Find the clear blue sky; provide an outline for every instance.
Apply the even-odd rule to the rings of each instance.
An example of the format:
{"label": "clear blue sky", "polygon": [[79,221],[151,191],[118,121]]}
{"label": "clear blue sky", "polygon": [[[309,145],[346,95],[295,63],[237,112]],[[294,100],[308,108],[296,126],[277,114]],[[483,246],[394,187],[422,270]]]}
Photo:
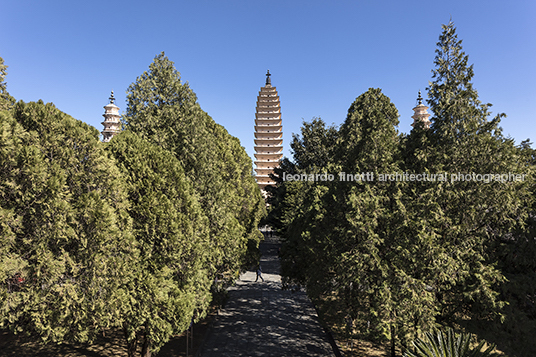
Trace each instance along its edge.
{"label": "clear blue sky", "polygon": [[475,71],[473,82],[483,102],[493,103],[493,114],[504,112],[509,116],[501,122],[504,133],[516,139],[517,143],[529,137],[536,141],[536,1],[522,1],[399,1],[372,0],[338,1],[317,0],[171,1],[49,1],[7,0],[2,3],[0,53],[8,66],[7,89],[17,100],[53,102],[59,109],[102,130],[103,107],[113,89],[122,112],[126,109],[125,94],[127,87],[148,68],[156,54],[164,51],[197,95],[202,108],[240,140],[251,157],[253,152],[253,132],[256,98],[269,68],[281,99],[286,157],[291,134],[299,132],[302,121],[321,116],[327,123],[342,124],[348,108],[355,98],[372,86],[381,88],[397,107],[400,114],[400,131],[409,133],[418,90],[425,91],[431,76],[436,45],[443,24],[452,19]]}

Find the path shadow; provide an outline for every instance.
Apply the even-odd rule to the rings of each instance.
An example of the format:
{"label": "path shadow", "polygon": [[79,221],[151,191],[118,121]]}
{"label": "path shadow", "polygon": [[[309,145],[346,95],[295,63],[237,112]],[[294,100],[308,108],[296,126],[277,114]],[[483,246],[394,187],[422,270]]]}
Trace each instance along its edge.
{"label": "path shadow", "polygon": [[333,352],[323,329],[319,324],[315,309],[307,296],[303,291],[293,292],[289,290],[282,290],[278,253],[280,244],[276,237],[269,237],[260,245],[262,266],[264,282],[255,282],[256,272],[249,271],[242,275],[237,284],[229,289],[229,300],[217,318],[214,327],[201,352],[203,357],[223,356],[332,356]]}

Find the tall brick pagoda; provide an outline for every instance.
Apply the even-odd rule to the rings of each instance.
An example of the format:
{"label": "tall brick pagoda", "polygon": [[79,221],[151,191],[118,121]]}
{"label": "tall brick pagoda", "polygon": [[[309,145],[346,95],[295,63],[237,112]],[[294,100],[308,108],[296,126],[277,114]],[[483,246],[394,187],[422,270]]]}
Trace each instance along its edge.
{"label": "tall brick pagoda", "polygon": [[254,148],[256,179],[259,186],[262,191],[268,185],[275,185],[269,176],[278,165],[283,156],[283,138],[280,100],[276,88],[271,85],[270,74],[268,69],[266,76],[266,83],[264,87],[261,87],[257,100],[256,114],[255,119],[255,144]]}

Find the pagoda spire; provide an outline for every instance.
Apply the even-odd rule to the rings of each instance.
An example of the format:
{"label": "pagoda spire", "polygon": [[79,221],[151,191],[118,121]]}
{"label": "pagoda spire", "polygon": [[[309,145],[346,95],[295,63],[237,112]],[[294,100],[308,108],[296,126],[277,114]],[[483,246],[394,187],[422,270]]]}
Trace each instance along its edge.
{"label": "pagoda spire", "polygon": [[269,70],[267,70],[266,79],[266,84],[264,85],[269,86],[271,86],[271,77],[270,79],[271,74],[270,74]]}
{"label": "pagoda spire", "polygon": [[414,114],[412,117],[414,120],[413,124],[412,122],[412,127],[416,126],[418,122],[422,122],[425,129],[429,129],[431,123],[429,119],[430,115],[427,111],[428,107],[423,104],[423,100],[421,96],[421,92],[419,89],[417,101],[417,106],[413,108]]}
{"label": "pagoda spire", "polygon": [[105,113],[103,114],[104,120],[101,124],[105,127],[101,133],[103,137],[102,140],[104,142],[109,142],[112,138],[112,137],[120,132],[120,119],[121,117],[119,113],[120,108],[115,105],[115,99],[113,89],[109,98],[110,103],[105,106],[104,105]]}
{"label": "pagoda spire", "polygon": [[112,89],[111,94],[110,98],[109,96],[110,104],[115,104],[114,92]]}

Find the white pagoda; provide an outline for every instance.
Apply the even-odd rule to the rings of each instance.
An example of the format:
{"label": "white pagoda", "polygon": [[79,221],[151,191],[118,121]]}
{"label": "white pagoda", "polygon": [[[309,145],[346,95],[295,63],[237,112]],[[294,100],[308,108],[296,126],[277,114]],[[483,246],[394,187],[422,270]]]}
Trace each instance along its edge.
{"label": "white pagoda", "polygon": [[110,99],[110,103],[105,106],[104,105],[105,113],[103,114],[104,120],[102,124],[104,127],[103,131],[101,132],[103,137],[102,140],[104,142],[109,142],[113,136],[117,134],[121,131],[120,126],[120,120],[121,116],[119,113],[119,107],[115,105],[114,93],[112,89]]}
{"label": "white pagoda", "polygon": [[413,126],[414,128],[418,121],[422,122],[425,129],[429,129],[431,123],[429,119],[430,115],[426,110],[430,108],[426,106],[422,103],[422,101],[421,93],[419,90],[417,101],[418,102],[417,106],[413,108],[415,114],[411,117],[415,120],[412,124],[412,128]]}

